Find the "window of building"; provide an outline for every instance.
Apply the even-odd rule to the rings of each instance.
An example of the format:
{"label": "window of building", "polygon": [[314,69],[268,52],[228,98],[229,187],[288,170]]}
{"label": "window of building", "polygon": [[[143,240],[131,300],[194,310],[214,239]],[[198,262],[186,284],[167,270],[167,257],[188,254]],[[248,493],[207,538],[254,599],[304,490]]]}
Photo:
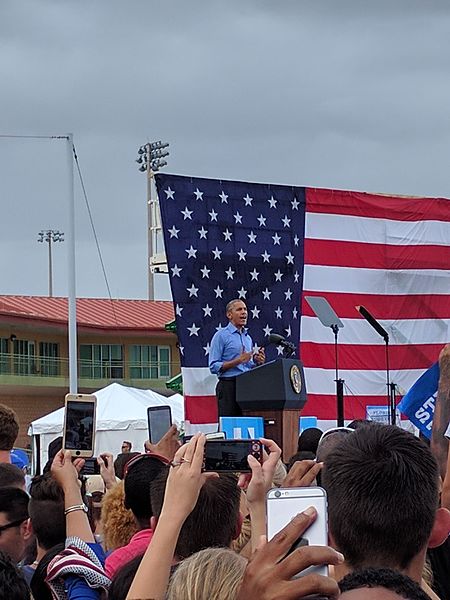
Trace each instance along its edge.
{"label": "window of building", "polygon": [[8,349],[9,349],[8,345],[9,341],[8,338],[0,338],[0,373],[4,374],[9,372],[9,356]]}
{"label": "window of building", "polygon": [[134,345],[129,346],[130,376],[133,379],[148,379],[169,378],[171,373],[170,360],[170,347],[166,346]]}
{"label": "window of building", "polygon": [[123,379],[123,353],[122,346],[117,344],[91,344],[93,345],[84,344],[80,346],[80,377],[94,379]]}
{"label": "window of building", "polygon": [[51,342],[40,342],[39,345],[40,367],[40,371],[41,375],[46,376],[56,376],[60,374],[59,363],[59,344]]}
{"label": "window of building", "polygon": [[14,339],[13,344],[13,372],[17,375],[33,375],[39,372],[36,361],[35,346],[35,341]]}

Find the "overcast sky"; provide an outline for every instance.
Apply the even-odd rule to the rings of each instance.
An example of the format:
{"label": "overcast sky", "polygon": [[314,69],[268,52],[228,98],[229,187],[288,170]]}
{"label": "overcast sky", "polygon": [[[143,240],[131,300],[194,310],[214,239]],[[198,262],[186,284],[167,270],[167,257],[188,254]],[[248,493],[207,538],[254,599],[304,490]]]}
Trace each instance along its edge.
{"label": "overcast sky", "polygon": [[[162,138],[170,142],[169,172],[200,176],[417,195],[450,196],[450,3],[446,0],[202,0],[0,0],[0,134],[73,134],[113,297],[143,298],[147,297],[146,182],[134,161],[139,145]],[[37,243],[37,234],[43,227],[67,231],[67,177],[64,141],[0,139],[0,195],[1,201],[0,294],[47,294],[47,245]],[[77,184],[77,295],[104,297],[107,293],[84,201]],[[54,295],[67,295],[66,243],[54,247]],[[166,286],[158,286],[159,297],[167,297]]]}

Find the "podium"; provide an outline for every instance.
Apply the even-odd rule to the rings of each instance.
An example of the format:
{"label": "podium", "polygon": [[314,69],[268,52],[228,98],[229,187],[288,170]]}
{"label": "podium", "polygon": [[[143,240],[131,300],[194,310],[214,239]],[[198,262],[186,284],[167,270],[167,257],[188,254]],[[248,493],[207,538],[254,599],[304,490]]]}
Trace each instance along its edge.
{"label": "podium", "polygon": [[236,400],[242,411],[244,416],[260,416],[264,418],[265,436],[276,441],[281,448],[283,459],[286,461],[296,452],[299,432],[298,428],[300,412],[306,402],[306,390],[302,365],[300,360],[284,358],[272,361],[244,373],[236,378]]}

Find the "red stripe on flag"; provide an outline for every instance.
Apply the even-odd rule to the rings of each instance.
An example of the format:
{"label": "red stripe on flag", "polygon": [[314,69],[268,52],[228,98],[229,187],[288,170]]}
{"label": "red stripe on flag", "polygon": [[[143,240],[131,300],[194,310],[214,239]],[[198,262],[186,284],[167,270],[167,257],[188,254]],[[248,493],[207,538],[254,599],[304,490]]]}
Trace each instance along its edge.
{"label": "red stripe on flag", "polygon": [[[337,419],[337,407],[335,395],[330,395],[312,394],[308,393],[307,401],[301,412],[301,416],[314,416],[322,420],[333,420]],[[347,420],[360,419],[366,419],[366,406],[387,406],[387,396],[344,396],[344,417]]]}
{"label": "red stripe on flag", "polygon": [[[339,344],[339,369],[348,370],[364,370],[369,368],[373,370],[386,370],[386,352],[385,345],[380,342],[380,345],[358,344]],[[426,369],[437,360],[443,344],[419,344],[417,345],[391,345],[389,349],[389,357],[390,369],[394,370],[413,369]],[[333,343],[328,344],[311,342],[301,342],[301,359],[305,367],[335,369],[335,348]]]}
{"label": "red stripe on flag", "polygon": [[450,200],[443,198],[432,198],[398,197],[360,192],[306,188],[306,211],[311,212],[374,218],[382,218],[403,221],[420,221],[427,220],[450,221]]}
{"label": "red stripe on flag", "polygon": [[185,419],[193,423],[199,424],[208,423],[217,423],[218,421],[217,401],[216,396],[207,395],[203,396],[194,396],[184,395],[185,405]]}
{"label": "red stripe on flag", "polygon": [[321,296],[326,298],[340,318],[355,318],[356,313],[355,306],[362,305],[378,319],[443,319],[450,318],[450,305],[449,296],[441,294],[431,295],[423,295],[419,294],[413,295],[382,295],[311,291],[304,290],[303,294],[302,309],[302,315],[309,316],[315,316],[311,308],[303,296]]}
{"label": "red stripe on flag", "polygon": [[305,263],[315,265],[339,266],[372,269],[448,269],[450,262],[450,246],[430,245],[409,246],[341,241],[310,239],[305,239]]}

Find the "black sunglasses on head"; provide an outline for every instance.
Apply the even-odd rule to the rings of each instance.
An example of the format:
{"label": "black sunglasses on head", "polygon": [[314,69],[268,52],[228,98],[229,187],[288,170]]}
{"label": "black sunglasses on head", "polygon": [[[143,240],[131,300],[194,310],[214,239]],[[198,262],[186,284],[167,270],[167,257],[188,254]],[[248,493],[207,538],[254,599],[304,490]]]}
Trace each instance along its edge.
{"label": "black sunglasses on head", "polygon": [[2,532],[8,530],[8,529],[20,526],[22,523],[26,521],[28,517],[26,517],[19,520],[14,521],[8,524],[1,526],[0,527],[0,536]]}

